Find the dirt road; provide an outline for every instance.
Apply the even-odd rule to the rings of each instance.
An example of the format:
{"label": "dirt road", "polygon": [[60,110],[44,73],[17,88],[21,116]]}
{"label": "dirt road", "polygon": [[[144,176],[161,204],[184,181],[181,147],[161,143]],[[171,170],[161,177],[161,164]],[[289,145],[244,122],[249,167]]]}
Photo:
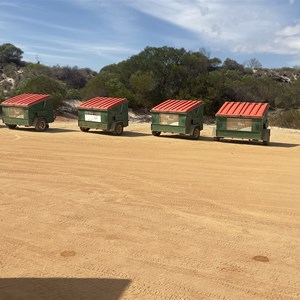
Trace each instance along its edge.
{"label": "dirt road", "polygon": [[38,133],[31,129],[9,130],[0,124],[0,163],[1,185],[0,214],[0,300],[116,299],[300,299],[300,130],[272,129],[271,146],[265,146],[243,142],[213,142],[211,138],[212,127],[206,126],[199,141],[171,136],[154,137],[150,135],[149,124],[131,124],[125,131],[123,136],[117,137],[99,132],[83,133],[78,130],[76,121],[61,121],[54,122],[48,132]]}

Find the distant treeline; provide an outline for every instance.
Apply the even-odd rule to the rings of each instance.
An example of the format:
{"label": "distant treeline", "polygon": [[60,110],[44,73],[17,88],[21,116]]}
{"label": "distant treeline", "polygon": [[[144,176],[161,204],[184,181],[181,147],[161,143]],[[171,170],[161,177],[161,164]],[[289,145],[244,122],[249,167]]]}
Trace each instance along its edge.
{"label": "distant treeline", "polygon": [[[40,64],[37,57],[37,63],[30,63],[22,61],[23,51],[11,44],[2,44],[0,48],[0,100],[21,93],[50,93],[58,106],[65,99],[85,100],[97,96],[125,97],[129,100],[130,106],[135,109],[149,109],[155,105],[167,99],[202,99],[206,104],[205,109],[207,115],[213,115],[225,101],[245,101],[266,102],[270,104],[271,109],[300,109],[300,68],[263,69],[261,63],[253,57],[242,65],[229,58],[222,62],[218,57],[213,57],[203,48],[196,52],[170,47],[147,47],[141,52],[119,63],[106,66],[97,72],[84,68],[65,66],[55,66],[51,67]],[[11,77],[15,82],[4,80]]]}

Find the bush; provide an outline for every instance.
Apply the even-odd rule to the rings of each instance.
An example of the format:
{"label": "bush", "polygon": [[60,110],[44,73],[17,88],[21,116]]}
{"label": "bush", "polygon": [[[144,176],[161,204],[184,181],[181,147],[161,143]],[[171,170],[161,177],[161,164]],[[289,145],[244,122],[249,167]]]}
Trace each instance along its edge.
{"label": "bush", "polygon": [[81,90],[77,89],[69,89],[68,88],[67,93],[65,97],[66,100],[81,100]]}
{"label": "bush", "polygon": [[61,105],[61,104],[65,97],[67,93],[66,89],[62,83],[56,80],[55,80],[43,75],[39,75],[31,78],[21,85],[15,90],[15,94],[29,93],[38,94],[47,94],[51,95],[51,99],[53,100],[54,106],[56,108]]}
{"label": "bush", "polygon": [[296,129],[300,129],[300,110],[286,110],[274,113],[269,116],[269,121],[271,126],[275,126],[279,127]]}
{"label": "bush", "polygon": [[12,44],[8,43],[7,43],[0,45],[0,63],[7,64],[12,63],[16,63],[14,64],[19,65],[23,64],[21,62],[23,51],[17,47]]}

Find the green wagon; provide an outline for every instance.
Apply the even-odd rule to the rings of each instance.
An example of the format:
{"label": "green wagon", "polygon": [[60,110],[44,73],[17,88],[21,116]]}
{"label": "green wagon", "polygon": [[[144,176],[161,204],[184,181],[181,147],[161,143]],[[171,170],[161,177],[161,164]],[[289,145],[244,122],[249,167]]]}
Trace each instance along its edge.
{"label": "green wagon", "polygon": [[49,99],[49,95],[39,94],[22,94],[9,99],[1,103],[2,109],[2,119],[6,126],[10,129],[14,129],[18,126],[34,126],[37,131],[44,131],[49,127],[49,123],[53,122],[55,118],[53,111],[53,103],[51,99]]}
{"label": "green wagon", "polygon": [[83,132],[87,132],[91,129],[99,129],[112,132],[115,135],[121,135],[123,132],[123,128],[128,126],[128,102],[126,98],[96,97],[82,103],[78,107],[78,125]]}
{"label": "green wagon", "polygon": [[203,128],[203,114],[204,104],[202,101],[190,100],[177,100],[169,99],[152,108],[151,112],[152,116],[152,121],[151,128],[153,136],[159,136],[162,132],[166,132],[184,134],[190,135],[194,139],[199,139],[200,135],[200,132]]}
{"label": "green wagon", "polygon": [[225,102],[216,114],[216,126],[214,134],[214,139],[218,141],[222,138],[235,138],[252,140],[257,141],[261,140],[266,146],[270,140],[270,129],[268,129],[268,115],[269,105],[265,103],[237,102]]}

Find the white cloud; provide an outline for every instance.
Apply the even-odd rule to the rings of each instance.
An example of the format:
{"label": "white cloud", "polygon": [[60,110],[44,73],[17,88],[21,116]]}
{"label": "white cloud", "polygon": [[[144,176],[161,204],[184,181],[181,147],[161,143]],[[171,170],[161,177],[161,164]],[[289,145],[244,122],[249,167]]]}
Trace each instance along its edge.
{"label": "white cloud", "polygon": [[275,16],[268,12],[266,7],[261,2],[253,1],[207,1],[189,0],[185,1],[175,0],[151,0],[145,1],[133,0],[128,2],[128,5],[145,13],[178,26],[194,32],[209,40],[214,40],[216,44],[217,42],[227,43],[228,47],[233,41],[236,45],[240,42],[244,42],[250,37],[256,34],[259,29],[262,32],[270,32],[270,26],[276,27],[276,23],[274,22]]}
{"label": "white cloud", "polygon": [[36,52],[26,51],[26,55],[32,56],[36,57],[37,55],[38,57],[44,59],[42,58],[53,59],[58,59],[69,60],[73,61],[74,59],[74,57],[66,56],[62,55],[58,55],[46,53],[43,52],[38,54]]}
{"label": "white cloud", "polygon": [[42,63],[48,65],[56,64],[60,62],[61,66],[66,64],[75,65],[83,67],[89,67],[93,69],[99,69],[101,65],[106,65],[100,62],[107,61],[112,64],[117,59],[125,59],[124,55],[138,52],[134,50],[121,45],[112,45],[108,46],[107,44],[103,45],[95,43],[85,43],[69,42],[61,40],[52,40],[50,44],[48,44],[53,46],[36,46],[31,43],[30,46],[26,45],[21,46],[19,45],[24,52],[24,60],[36,62],[36,55]]}
{"label": "white cloud", "polygon": [[282,29],[275,34],[277,35],[274,41],[274,47],[273,49],[269,49],[269,51],[273,53],[284,54],[290,54],[294,55],[299,56],[300,52],[300,24],[296,24],[298,25],[291,26],[287,26]]}
{"label": "white cloud", "polygon": [[[296,58],[300,56],[300,29],[299,18],[296,13],[296,1],[292,0],[279,1],[265,0],[104,0],[60,0],[68,3],[71,7],[77,5],[82,13],[82,20],[85,28],[91,27],[89,30],[84,30],[79,22],[74,23],[74,27],[70,26],[70,22],[58,23],[47,21],[41,15],[30,17],[35,10],[27,8],[27,13],[17,14],[12,14],[9,8],[5,14],[5,9],[0,11],[0,20],[1,38],[13,36],[29,45],[27,51],[40,55],[64,56],[77,57],[94,62],[98,60],[102,64],[122,59],[139,51],[146,45],[168,45],[176,47],[184,47],[188,49],[196,49],[202,46],[207,47],[213,52],[221,51],[230,57],[233,53],[252,56],[259,53],[292,55]],[[20,29],[22,23],[32,30],[33,34],[24,35]],[[0,7],[6,5],[22,2],[0,0]],[[11,24],[6,29],[3,25],[3,21]],[[157,29],[160,24],[163,30]],[[83,21],[90,16],[89,21]],[[165,23],[171,24],[165,28]],[[35,3],[36,9],[40,6]],[[140,23],[144,17],[145,22]]]}
{"label": "white cloud", "polygon": [[[137,10],[149,15],[193,32],[213,49],[221,48],[231,52],[242,53],[266,53],[264,52],[287,54],[295,54],[295,51],[299,51],[297,38],[287,40],[283,37],[294,34],[298,34],[300,30],[300,25],[283,27],[286,21],[286,16],[281,11],[281,7],[274,5],[267,0],[257,1],[250,0],[240,1],[193,0],[188,0],[184,1],[178,0],[132,0],[127,2],[127,5]],[[285,46],[280,44],[285,42]]]}
{"label": "white cloud", "polygon": [[58,48],[53,48],[59,50],[59,49],[63,49],[67,52],[73,52],[85,54],[88,53],[96,55],[103,55],[123,53],[132,53],[136,51],[136,50],[123,45],[115,43],[116,44],[109,44],[106,42],[103,43],[99,42],[90,42],[78,43],[78,41],[70,41],[70,40],[55,38],[57,39],[51,39],[51,41],[49,41],[48,40],[49,44],[54,44],[60,47]]}
{"label": "white cloud", "polygon": [[139,33],[139,29],[135,22],[135,17],[132,13],[132,9],[130,12],[127,8],[127,1],[119,0],[65,0],[72,4],[72,5],[76,4],[82,9],[86,10],[93,13],[93,16],[97,16],[103,27],[108,31],[113,32],[113,34],[120,34],[124,36],[127,35],[127,39],[132,38]]}
{"label": "white cloud", "polygon": [[278,35],[283,36],[287,36],[300,35],[300,24],[292,26],[288,26],[277,32]]}

